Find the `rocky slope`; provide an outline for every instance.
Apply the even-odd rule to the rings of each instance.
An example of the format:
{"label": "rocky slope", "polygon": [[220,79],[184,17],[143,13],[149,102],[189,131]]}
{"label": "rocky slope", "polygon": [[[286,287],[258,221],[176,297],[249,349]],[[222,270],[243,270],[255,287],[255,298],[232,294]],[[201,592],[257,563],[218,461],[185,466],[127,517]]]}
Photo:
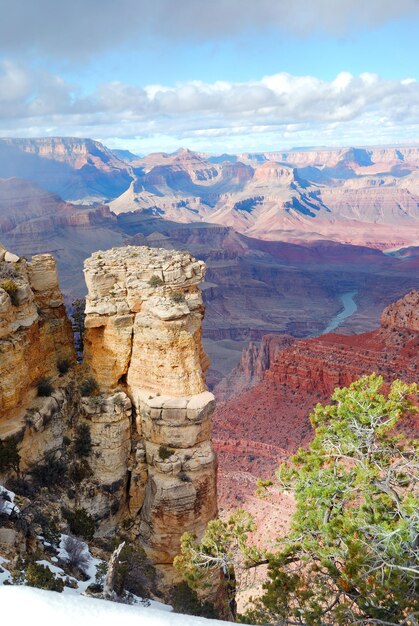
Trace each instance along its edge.
{"label": "rocky slope", "polygon": [[57,365],[60,359],[75,359],[72,331],[66,315],[62,294],[59,288],[55,262],[52,256],[47,254],[35,256],[30,263],[0,247],[0,434],[15,429],[14,422],[19,407],[35,395],[34,384],[40,377],[57,376]]}
{"label": "rocky slope", "polygon": [[65,199],[70,201],[83,200],[87,202],[97,202],[117,197],[127,189],[132,179],[129,166],[104,146],[97,141],[67,137],[51,137],[27,139],[7,138],[0,139],[0,178],[18,177],[26,179],[40,186],[44,189],[58,194]]}
{"label": "rocky slope", "polygon": [[[276,356],[260,383],[219,407],[215,415],[214,440],[220,459],[219,485],[221,506],[226,507],[235,493],[242,498],[252,497],[255,476],[271,473],[280,460],[310,439],[311,429],[308,419],[309,412],[318,401],[327,402],[336,386],[345,386],[362,375],[377,372],[388,382],[398,377],[408,382],[417,381],[419,366],[419,334],[418,327],[419,291],[412,291],[399,301],[386,308],[382,315],[381,327],[374,331],[358,335],[347,336],[332,334],[308,340],[296,340],[291,345],[277,351]],[[406,427],[411,436],[419,432],[419,424],[416,417]],[[262,366],[261,355],[252,366],[253,371]],[[242,473],[236,472],[239,466]]]}
{"label": "rocky slope", "polygon": [[123,237],[116,224],[116,219],[107,206],[101,204],[94,206],[75,205],[64,201],[57,195],[45,191],[33,183],[19,178],[0,179],[0,237],[7,247],[20,255],[28,257],[46,251],[54,254],[60,270],[61,286],[66,296],[72,299],[84,291],[82,269],[84,259],[100,246],[105,248],[122,243]]}
{"label": "rocky slope", "polygon": [[[230,226],[237,231],[257,238],[292,241],[325,239],[386,249],[418,244],[417,236],[419,185],[418,181],[419,153],[418,148],[369,149],[355,148],[251,154],[215,159],[183,149],[172,154],[156,153],[131,162],[134,181],[123,195],[113,201],[111,205],[116,214],[136,210],[143,214],[159,215],[181,222],[192,222],[198,219]],[[393,227],[397,223],[397,232]]]}
{"label": "rocky slope", "polygon": [[[199,286],[206,266],[189,254],[129,246],[95,254],[85,262],[85,275],[88,288],[84,363],[67,371],[74,357],[73,338],[58,285],[54,259],[49,255],[34,257],[30,263],[1,249],[0,315],[0,450],[17,447],[20,471],[36,485],[35,476],[42,477],[42,486],[51,486],[50,513],[62,520],[62,507],[74,515],[83,510],[90,515],[101,533],[112,532],[122,524],[130,541],[138,542],[163,575],[162,587],[173,580],[172,562],[179,549],[181,535],[187,530],[200,534],[217,512],[216,459],[211,444],[211,417],[215,404],[213,395],[206,390],[204,374],[209,365],[201,343],[201,329],[204,310]],[[4,456],[0,456],[0,480],[15,475],[16,461],[10,467]],[[39,383],[49,376],[49,389],[41,393]],[[58,498],[57,483],[51,481],[60,467]],[[68,361],[64,372],[60,363],[65,356]]]}
{"label": "rocky slope", "polygon": [[343,332],[350,333],[372,330],[378,325],[382,308],[418,285],[415,256],[389,256],[377,250],[328,242],[319,242],[300,245],[284,242],[263,241],[241,235],[230,228],[205,224],[180,225],[156,218],[140,222],[137,215],[118,216],[118,223],[129,234],[141,228],[141,234],[134,235],[129,241],[139,244],[177,249],[189,249],[196,257],[205,261],[207,269],[203,290],[206,313],[203,330],[205,347],[213,361],[208,380],[212,388],[239,362],[242,348],[250,341],[259,342],[264,335],[273,333],[302,337],[321,334],[342,308],[341,294],[355,291],[356,311],[343,322]]}

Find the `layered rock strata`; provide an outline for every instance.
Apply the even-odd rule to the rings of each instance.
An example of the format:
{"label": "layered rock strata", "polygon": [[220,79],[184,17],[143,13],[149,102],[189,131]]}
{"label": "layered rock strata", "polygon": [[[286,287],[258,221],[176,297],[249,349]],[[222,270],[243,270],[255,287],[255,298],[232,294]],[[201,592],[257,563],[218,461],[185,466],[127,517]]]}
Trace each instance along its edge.
{"label": "layered rock strata", "polygon": [[[134,419],[132,426],[130,458],[121,459],[121,469],[127,461],[128,477],[126,487],[128,498],[127,504],[133,523],[133,529],[148,554],[161,569],[170,571],[173,559],[179,549],[180,537],[187,530],[200,534],[208,521],[216,515],[216,459],[210,442],[211,430],[210,417],[214,409],[214,396],[206,390],[204,374],[209,364],[201,343],[201,327],[204,310],[199,285],[204,276],[205,265],[187,253],[141,247],[127,246],[93,254],[85,263],[85,274],[88,291],[86,306],[85,359],[104,396],[120,391],[121,397],[132,403]],[[114,437],[124,439],[126,430],[122,429]]]}
{"label": "layered rock strata", "polygon": [[55,262],[52,256],[48,254],[34,256],[30,263],[0,247],[0,433],[9,427],[3,422],[19,416],[19,411],[27,398],[35,395],[34,384],[42,377],[56,376],[59,359],[73,360],[75,356],[72,329],[66,314],[62,295],[58,285],[58,278]]}
{"label": "layered rock strata", "polygon": [[[372,332],[348,336],[337,334],[330,334],[306,340],[295,340],[293,344],[278,351],[273,361],[260,382],[252,388],[239,394],[218,408],[214,418],[214,444],[220,459],[219,486],[219,501],[221,509],[230,507],[235,498],[246,500],[254,495],[253,481],[256,476],[271,476],[278,464],[286,455],[294,452],[299,446],[308,444],[312,436],[312,431],[308,416],[317,402],[330,403],[330,397],[336,387],[346,386],[362,376],[377,372],[387,384],[398,378],[408,383],[417,382],[419,367],[419,333],[418,326],[419,290],[413,290],[384,310],[381,320],[381,326]],[[419,432],[419,416],[414,415],[405,418],[402,425],[409,438],[417,436]]]}

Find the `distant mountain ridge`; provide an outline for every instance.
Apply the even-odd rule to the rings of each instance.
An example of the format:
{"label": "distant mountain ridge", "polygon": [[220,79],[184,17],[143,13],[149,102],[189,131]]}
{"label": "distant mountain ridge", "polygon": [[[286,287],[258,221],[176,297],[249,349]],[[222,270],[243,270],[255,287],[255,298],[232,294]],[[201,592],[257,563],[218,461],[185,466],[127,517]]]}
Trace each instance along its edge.
{"label": "distant mountain ridge", "polygon": [[63,199],[71,201],[100,202],[117,197],[128,187],[132,179],[129,165],[119,159],[101,143],[90,139],[53,137],[32,139],[20,138],[0,138],[0,178],[16,177],[26,179],[49,191],[60,195]]}
{"label": "distant mountain ridge", "polygon": [[300,241],[326,239],[386,249],[419,244],[419,147],[396,148],[349,148],[253,153],[215,157],[181,148],[173,154],[154,153],[130,163],[135,177],[128,190],[110,203],[114,213],[136,212],[155,215],[181,222],[202,220],[229,226],[242,233],[261,239]]}
{"label": "distant mountain ridge", "polygon": [[17,177],[31,181],[45,190],[58,194],[66,201],[85,204],[108,203],[115,214],[133,212],[146,219],[152,215],[182,223],[202,221],[231,227],[243,234],[259,239],[301,242],[328,240],[383,249],[394,249],[419,244],[419,147],[325,148],[212,156],[182,148],[173,153],[158,152],[140,158],[127,150],[110,150],[99,142],[89,139],[52,137],[31,139],[0,139],[0,178]]}

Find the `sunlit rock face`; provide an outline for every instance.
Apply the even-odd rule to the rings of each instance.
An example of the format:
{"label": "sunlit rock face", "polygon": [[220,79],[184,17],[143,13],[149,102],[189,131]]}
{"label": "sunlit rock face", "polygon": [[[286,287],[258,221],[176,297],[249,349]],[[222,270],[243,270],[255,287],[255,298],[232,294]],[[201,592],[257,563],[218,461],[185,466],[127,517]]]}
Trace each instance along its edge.
{"label": "sunlit rock face", "polygon": [[6,417],[11,420],[18,415],[20,405],[28,395],[32,393],[35,382],[42,377],[56,376],[58,360],[64,359],[75,360],[72,330],[65,311],[62,294],[59,288],[57,272],[54,258],[48,254],[33,256],[31,263],[0,247],[0,421]]}
{"label": "sunlit rock face", "polygon": [[104,394],[112,394],[118,390],[127,394],[133,406],[129,480],[127,486],[129,512],[134,521],[134,532],[154,562],[161,565],[170,580],[172,560],[179,550],[181,535],[187,530],[201,534],[208,521],[216,515],[216,460],[211,444],[211,417],[215,404],[213,395],[206,390],[204,374],[209,364],[201,343],[201,329],[204,310],[199,284],[204,278],[205,266],[202,261],[196,261],[189,253],[141,247],[127,246],[93,254],[85,263],[85,274],[88,291],[86,306],[85,360]]}

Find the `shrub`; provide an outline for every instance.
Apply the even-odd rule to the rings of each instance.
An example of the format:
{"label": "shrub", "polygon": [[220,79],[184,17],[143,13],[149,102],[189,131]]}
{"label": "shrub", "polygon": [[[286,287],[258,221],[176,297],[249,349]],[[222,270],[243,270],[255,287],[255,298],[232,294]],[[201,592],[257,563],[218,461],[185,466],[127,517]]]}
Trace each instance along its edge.
{"label": "shrub", "polygon": [[44,454],[43,463],[39,463],[35,464],[30,468],[29,472],[36,486],[41,487],[52,487],[63,483],[63,479],[66,478],[67,467],[65,463],[61,458],[57,458],[54,451],[49,451]]}
{"label": "shrub", "polygon": [[93,538],[95,530],[95,523],[93,517],[84,509],[81,508],[74,511],[64,510],[63,514],[69,525],[70,531],[73,535],[89,540]]}
{"label": "shrub", "polygon": [[207,601],[201,602],[198,597],[197,592],[189,587],[185,581],[173,586],[170,602],[175,613],[180,613],[184,614],[204,617],[212,619],[220,619],[220,618],[213,604]]}
{"label": "shrub", "polygon": [[92,471],[89,465],[86,460],[80,460],[82,461],[77,461],[71,464],[69,471],[69,477],[72,482],[77,485],[83,480],[91,476],[92,476]]}
{"label": "shrub", "polygon": [[10,298],[13,305],[17,306],[18,302],[18,298],[17,294],[18,290],[18,286],[16,282],[11,278],[6,278],[6,279],[2,281],[1,286],[8,294]]}
{"label": "shrub", "polygon": [[31,483],[27,480],[23,478],[17,478],[11,477],[6,481],[5,485],[7,489],[13,492],[18,495],[23,496],[30,498],[34,496],[35,491]]}
{"label": "shrub", "polygon": [[7,263],[3,263],[0,267],[0,279],[15,279],[19,277],[19,273],[16,269],[16,268],[11,265]]}
{"label": "shrub", "polygon": [[49,378],[44,377],[40,379],[39,379],[36,386],[37,386],[37,395],[41,397],[46,397],[51,395],[54,390],[54,388],[52,384],[51,383]]}
{"label": "shrub", "polygon": [[29,586],[52,591],[62,592],[64,588],[64,583],[62,579],[56,577],[47,566],[37,563],[30,563],[26,569],[26,584]]}
{"label": "shrub", "polygon": [[70,368],[71,364],[71,363],[70,359],[62,357],[58,359],[57,364],[57,368],[60,374],[64,374],[68,372]]}
{"label": "shrub", "polygon": [[171,457],[174,452],[174,450],[166,447],[166,446],[161,445],[159,448],[158,452],[159,456],[162,460],[165,460]]}
{"label": "shrub", "polygon": [[85,575],[89,565],[90,561],[90,556],[86,548],[86,544],[76,537],[68,536],[64,539],[63,546],[67,553],[69,562],[72,566],[78,570],[84,575]]}
{"label": "shrub", "polygon": [[81,458],[89,456],[92,449],[91,433],[89,425],[85,423],[82,423],[77,426],[76,430],[76,434],[74,442],[74,451],[77,457]]}
{"label": "shrub", "polygon": [[148,282],[151,287],[155,287],[160,286],[164,284],[163,280],[158,276],[157,275],[153,275]]}
{"label": "shrub", "polygon": [[185,302],[185,296],[183,292],[179,291],[175,291],[170,294],[170,296],[171,300],[176,303],[180,303]]}
{"label": "shrub", "polygon": [[92,377],[89,377],[80,382],[80,392],[82,396],[90,396],[94,394],[94,393],[98,391],[98,385],[96,380]]}
{"label": "shrub", "polygon": [[105,399],[103,397],[99,396],[94,396],[90,398],[89,403],[89,404],[92,408],[100,410],[104,408],[105,403]]}
{"label": "shrub", "polygon": [[117,566],[114,584],[114,589],[118,596],[123,597],[128,592],[144,598],[156,593],[156,572],[154,567],[147,557],[143,549],[137,545],[125,545],[120,554],[119,561]]}
{"label": "shrub", "polygon": [[20,456],[17,447],[18,443],[18,439],[15,435],[8,438],[0,441],[0,472],[5,472],[9,470],[13,470],[18,473],[19,471]]}

